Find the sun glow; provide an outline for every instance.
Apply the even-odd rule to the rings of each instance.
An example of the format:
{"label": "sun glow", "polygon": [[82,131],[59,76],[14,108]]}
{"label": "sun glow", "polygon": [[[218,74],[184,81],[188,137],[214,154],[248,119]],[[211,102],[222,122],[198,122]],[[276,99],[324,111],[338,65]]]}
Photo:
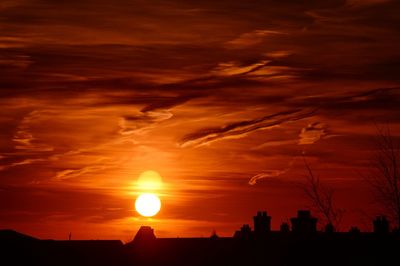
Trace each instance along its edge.
{"label": "sun glow", "polygon": [[137,181],[137,185],[138,189],[145,190],[156,190],[161,188],[162,184],[162,179],[160,175],[155,171],[153,171],[149,170],[151,171],[146,171],[142,173],[139,177]]}
{"label": "sun glow", "polygon": [[161,206],[161,202],[159,198],[155,195],[150,193],[145,193],[140,195],[139,196],[135,202],[135,207],[137,212],[141,215],[145,217],[151,217],[157,214],[160,210]]}
{"label": "sun glow", "polygon": [[136,182],[136,188],[139,192],[139,196],[137,198],[135,202],[135,208],[137,212],[141,215],[145,217],[151,217],[157,214],[160,210],[161,206],[161,202],[158,196],[153,192],[160,190],[163,184],[162,179],[158,172],[150,170],[142,172]]}

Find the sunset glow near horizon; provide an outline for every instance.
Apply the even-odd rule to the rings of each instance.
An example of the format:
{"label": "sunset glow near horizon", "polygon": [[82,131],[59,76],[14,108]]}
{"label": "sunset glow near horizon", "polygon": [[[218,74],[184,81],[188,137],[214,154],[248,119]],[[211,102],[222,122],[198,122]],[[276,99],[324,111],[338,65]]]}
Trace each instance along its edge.
{"label": "sunset glow near horizon", "polygon": [[[142,224],[154,227],[157,237],[209,236],[214,229],[220,236],[231,236],[243,223],[252,223],[252,216],[259,210],[268,210],[274,229],[310,205],[299,186],[305,179],[304,157],[323,182],[335,190],[335,204],[345,210],[340,230],[347,230],[354,225],[369,231],[371,218],[381,210],[371,203],[371,192],[363,177],[368,174],[377,126],[388,125],[395,139],[400,139],[400,1],[389,0],[263,1],[198,1],[82,0],[78,1],[2,0],[0,7],[0,228],[9,228],[41,238],[67,239],[69,232],[77,239],[119,239],[129,242]],[[152,193],[161,200],[162,206],[158,214],[150,218],[140,216],[133,205],[141,193]]]}
{"label": "sunset glow near horizon", "polygon": [[161,207],[161,203],[160,199],[154,192],[158,191],[163,187],[161,175],[155,171],[149,170],[142,173],[139,177],[137,181],[137,189],[139,190],[139,194],[136,199],[135,204],[135,208],[137,212],[141,215],[145,217],[152,217],[156,215],[160,211]]}

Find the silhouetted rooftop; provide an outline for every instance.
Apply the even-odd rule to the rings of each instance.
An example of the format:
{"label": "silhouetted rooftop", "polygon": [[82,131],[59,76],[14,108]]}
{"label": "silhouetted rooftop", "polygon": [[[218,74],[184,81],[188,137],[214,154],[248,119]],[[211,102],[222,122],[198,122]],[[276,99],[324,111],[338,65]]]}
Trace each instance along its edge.
{"label": "silhouetted rooftop", "polygon": [[4,230],[0,230],[0,241],[33,241],[38,240],[38,239],[28,235],[20,233],[16,231],[9,229],[2,229]]}

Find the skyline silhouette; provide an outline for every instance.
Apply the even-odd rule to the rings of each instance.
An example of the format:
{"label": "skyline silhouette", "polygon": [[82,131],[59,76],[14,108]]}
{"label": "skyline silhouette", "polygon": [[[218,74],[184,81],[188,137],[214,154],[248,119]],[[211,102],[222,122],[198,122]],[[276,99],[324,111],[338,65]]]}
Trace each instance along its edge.
{"label": "skyline silhouette", "polygon": [[256,265],[318,265],[322,262],[326,265],[364,265],[368,263],[372,265],[391,265],[398,260],[396,251],[400,241],[400,234],[399,230],[391,232],[387,219],[383,216],[377,216],[373,222],[374,232],[361,232],[353,226],[348,232],[336,232],[329,227],[324,232],[317,230],[317,221],[308,210],[299,210],[296,217],[291,218],[291,228],[282,225],[280,231],[271,230],[270,224],[271,218],[266,211],[258,211],[254,218],[253,231],[249,224],[245,224],[231,237],[220,237],[215,231],[208,237],[186,238],[157,238],[153,229],[149,226],[142,225],[130,242],[124,243],[118,240],[51,240],[41,240],[10,230],[0,230],[0,248],[2,256],[1,261],[7,265],[106,265]]}
{"label": "skyline silhouette", "polygon": [[[366,231],[361,231],[358,227],[353,225],[346,230],[338,230],[328,223],[328,224],[318,226],[318,219],[312,216],[311,210],[297,210],[297,216],[290,218],[290,224],[282,221],[278,231],[271,228],[271,223],[272,217],[268,215],[267,211],[257,211],[256,215],[253,218],[253,224],[243,224],[241,228],[237,230],[230,236],[223,236],[223,238],[250,239],[254,239],[257,237],[266,238],[271,232],[290,233],[306,236],[311,236],[317,233],[338,233],[342,234],[349,233],[356,231],[360,233],[372,233],[380,235],[391,234],[398,235],[400,232],[397,227],[391,226],[390,221],[383,215],[376,216],[371,222],[371,226],[372,230]],[[129,243],[140,242],[142,238],[145,241],[157,239],[154,229],[147,225],[142,225],[137,231],[133,240],[126,242]],[[37,238],[17,232],[10,228],[11,229],[0,229],[2,233],[2,241],[12,240],[14,237],[23,239],[38,240]],[[213,230],[209,238],[219,237],[217,230]],[[72,232],[70,232],[66,240],[83,241],[80,239],[76,240],[72,238]],[[193,238],[208,238],[204,236],[196,236]],[[183,238],[178,235],[176,238]],[[59,241],[66,241],[64,240],[56,240]],[[97,241],[92,239],[90,240]]]}

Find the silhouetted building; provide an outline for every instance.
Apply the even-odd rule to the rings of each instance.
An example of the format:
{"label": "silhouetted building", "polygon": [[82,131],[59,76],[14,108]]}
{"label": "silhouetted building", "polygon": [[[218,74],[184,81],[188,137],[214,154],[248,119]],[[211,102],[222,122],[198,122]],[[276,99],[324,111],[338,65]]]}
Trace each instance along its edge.
{"label": "silhouetted building", "polygon": [[354,226],[352,226],[349,231],[350,234],[357,235],[361,233],[360,229],[358,227]]}
{"label": "silhouetted building", "polygon": [[400,228],[396,227],[394,227],[392,231],[392,233],[396,234],[400,234]]}
{"label": "silhouetted building", "polygon": [[291,218],[292,227],[292,231],[295,233],[306,234],[315,233],[317,229],[317,219],[311,216],[311,215],[310,211],[306,210],[299,210],[296,218]]}
{"label": "silhouetted building", "polygon": [[20,242],[33,241],[37,241],[39,240],[31,236],[23,234],[13,230],[7,229],[3,229],[5,230],[0,230],[0,243],[3,242]]}
{"label": "silhouetted building", "polygon": [[373,222],[374,233],[382,234],[386,234],[390,232],[389,223],[385,216],[377,216],[375,220]]}
{"label": "silhouetted building", "polygon": [[156,239],[156,237],[154,233],[154,229],[153,229],[149,226],[141,226],[134,238],[133,242],[137,243],[138,242],[150,242]]}
{"label": "silhouetted building", "polygon": [[291,232],[290,231],[290,227],[288,223],[284,222],[280,225],[280,232],[285,233]]}
{"label": "silhouetted building", "polygon": [[266,211],[260,212],[262,211],[258,211],[256,216],[253,217],[254,223],[254,230],[255,236],[262,236],[266,234],[271,231],[271,216],[268,216]]}
{"label": "silhouetted building", "polygon": [[246,239],[244,240],[252,239],[252,232],[250,226],[248,224],[244,224],[241,228],[241,229],[235,232],[234,237],[234,238],[239,239]]}
{"label": "silhouetted building", "polygon": [[213,231],[210,237],[211,240],[217,240],[219,237],[216,232],[216,230],[213,230]]}
{"label": "silhouetted building", "polygon": [[332,223],[329,223],[325,225],[325,232],[328,233],[333,233],[335,232],[335,228]]}

